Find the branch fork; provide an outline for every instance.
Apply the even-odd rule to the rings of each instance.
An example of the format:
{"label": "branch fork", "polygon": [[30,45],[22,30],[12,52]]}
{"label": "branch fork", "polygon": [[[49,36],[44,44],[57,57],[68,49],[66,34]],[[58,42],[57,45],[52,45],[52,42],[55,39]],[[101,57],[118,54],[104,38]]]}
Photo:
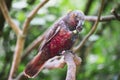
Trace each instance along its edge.
{"label": "branch fork", "polygon": [[79,57],[75,54],[74,54],[70,51],[64,51],[64,52],[62,56],[58,56],[51,59],[46,63],[44,68],[49,69],[62,68],[66,65],[64,64],[66,64],[68,68],[67,69],[67,75],[65,80],[76,80],[76,70],[77,66],[80,66],[81,62],[82,61],[80,57]]}

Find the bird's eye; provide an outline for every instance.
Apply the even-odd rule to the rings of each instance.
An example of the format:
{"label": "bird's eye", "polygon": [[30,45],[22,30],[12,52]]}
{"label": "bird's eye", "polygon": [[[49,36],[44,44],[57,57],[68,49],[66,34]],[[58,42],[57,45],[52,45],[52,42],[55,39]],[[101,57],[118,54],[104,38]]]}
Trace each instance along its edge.
{"label": "bird's eye", "polygon": [[75,14],[75,17],[77,17],[77,14]]}
{"label": "bird's eye", "polygon": [[78,14],[77,13],[74,14],[75,16],[76,19],[78,16]]}
{"label": "bird's eye", "polygon": [[77,16],[76,19],[78,21],[81,19]]}

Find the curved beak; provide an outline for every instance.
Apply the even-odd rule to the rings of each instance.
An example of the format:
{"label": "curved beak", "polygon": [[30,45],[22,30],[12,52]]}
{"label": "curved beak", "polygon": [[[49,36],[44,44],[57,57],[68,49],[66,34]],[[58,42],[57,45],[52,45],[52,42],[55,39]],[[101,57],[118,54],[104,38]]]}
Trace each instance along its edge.
{"label": "curved beak", "polygon": [[82,21],[80,20],[77,25],[76,28],[77,32],[80,32],[82,29],[82,25],[83,27]]}

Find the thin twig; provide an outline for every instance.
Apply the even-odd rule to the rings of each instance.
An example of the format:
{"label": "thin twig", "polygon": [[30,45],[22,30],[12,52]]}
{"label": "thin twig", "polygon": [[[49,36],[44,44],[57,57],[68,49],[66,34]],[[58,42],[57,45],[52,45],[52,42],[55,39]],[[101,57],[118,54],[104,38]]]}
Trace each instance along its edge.
{"label": "thin twig", "polygon": [[72,49],[76,52],[81,49],[81,48],[92,34],[94,33],[97,28],[100,18],[102,11],[102,10],[104,6],[104,0],[102,0],[101,6],[99,11],[97,20],[90,31],[81,42],[79,45]]}
{"label": "thin twig", "polygon": [[117,19],[120,21],[120,17],[119,16],[115,10],[115,9],[114,7],[111,11],[111,12],[116,18]]}
{"label": "thin twig", "polygon": [[28,16],[23,25],[23,34],[26,35],[28,28],[30,22],[36,14],[40,8],[41,8],[50,0],[45,0],[39,4],[35,9],[34,8],[32,12],[31,10],[31,12]]}
{"label": "thin twig", "polygon": [[23,60],[29,55],[32,50],[39,46],[43,39],[43,35],[40,36],[36,39],[25,49],[24,53],[21,58]]}
{"label": "thin twig", "polygon": [[8,12],[7,5],[6,7],[5,0],[0,0],[0,7],[5,19],[11,27],[16,34],[17,36],[20,32],[21,34],[21,31],[19,27],[19,26],[16,25],[11,18]]}
{"label": "thin twig", "polygon": [[[112,20],[117,20],[117,18],[113,15],[109,15],[105,16],[101,16],[99,22],[111,21]],[[96,21],[98,17],[96,16],[85,16],[85,20],[88,21]],[[120,18],[120,14],[118,14],[118,18]]]}
{"label": "thin twig", "polygon": [[43,40],[45,35],[48,33],[49,29],[47,29],[44,33],[34,40],[25,50],[23,55],[22,56],[22,60],[23,60],[29,55],[31,51],[40,45]]}
{"label": "thin twig", "polygon": [[17,78],[13,80],[27,80],[28,79],[24,74],[24,72],[22,72],[16,77]]}

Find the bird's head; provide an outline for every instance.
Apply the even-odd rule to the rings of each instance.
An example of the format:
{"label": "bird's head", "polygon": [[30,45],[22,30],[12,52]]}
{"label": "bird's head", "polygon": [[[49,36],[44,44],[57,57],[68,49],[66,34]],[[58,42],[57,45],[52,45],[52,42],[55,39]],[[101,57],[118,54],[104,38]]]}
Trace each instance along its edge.
{"label": "bird's head", "polygon": [[74,10],[76,11],[71,11],[67,14],[66,19],[66,23],[68,24],[69,28],[71,31],[76,30],[78,32],[80,32],[82,29],[82,27],[84,23],[84,13],[82,11]]}

